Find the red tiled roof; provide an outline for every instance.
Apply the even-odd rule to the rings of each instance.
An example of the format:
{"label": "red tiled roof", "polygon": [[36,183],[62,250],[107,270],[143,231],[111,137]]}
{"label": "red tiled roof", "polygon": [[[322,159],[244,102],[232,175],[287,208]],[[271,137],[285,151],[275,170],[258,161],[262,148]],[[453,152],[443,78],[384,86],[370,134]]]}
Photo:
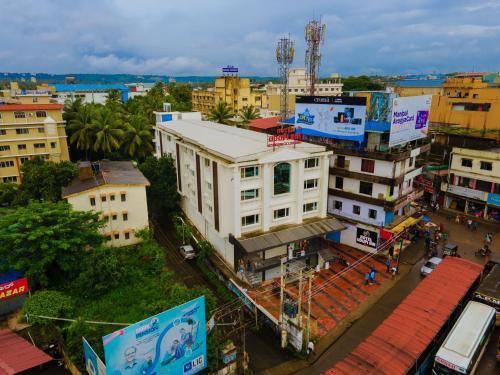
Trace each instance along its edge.
{"label": "red tiled roof", "polygon": [[255,119],[250,121],[249,126],[250,128],[263,129],[263,130],[273,128],[278,126],[278,121],[279,117],[272,117],[268,118],[263,118]]}
{"label": "red tiled roof", "polygon": [[41,110],[60,109],[64,108],[64,104],[58,104],[50,103],[48,104],[4,104],[0,105],[0,111],[13,111],[34,110]]}
{"label": "red tiled roof", "polygon": [[479,276],[483,268],[481,265],[459,258],[447,257],[420,283],[376,330],[355,349],[341,361],[332,368],[326,371],[324,375],[370,375],[380,374],[393,375],[406,374],[430,343],[475,281]]}
{"label": "red tiled roof", "polygon": [[51,357],[8,329],[2,329],[0,332],[0,375],[13,375],[54,360]]}

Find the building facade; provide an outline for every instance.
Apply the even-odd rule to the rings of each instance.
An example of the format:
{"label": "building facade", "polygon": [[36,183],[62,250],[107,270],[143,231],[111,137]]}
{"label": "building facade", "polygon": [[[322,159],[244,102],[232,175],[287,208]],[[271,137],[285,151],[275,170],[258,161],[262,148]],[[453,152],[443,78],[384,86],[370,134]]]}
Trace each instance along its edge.
{"label": "building facade", "polygon": [[209,122],[184,119],[182,113],[180,119],[157,123],[155,139],[157,156],[168,155],[174,158],[177,170],[178,190],[182,197],[181,206],[186,215],[201,234],[213,244],[220,257],[236,272],[246,269],[247,279],[258,282],[279,276],[280,260],[285,256],[313,266],[321,262],[322,237],[328,232],[342,229],[336,219],[327,219],[328,172],[330,151],[326,151],[325,147],[306,143],[274,148],[268,146],[268,139],[266,134]]}
{"label": "building facade", "polygon": [[442,183],[441,188],[445,195],[445,207],[459,212],[494,221],[500,222],[500,149],[479,150],[473,149],[459,148],[455,147],[452,152],[449,173],[449,183]]}
{"label": "building facade", "polygon": [[114,90],[119,90],[121,94],[121,99],[124,103],[128,101],[130,89],[126,85],[118,84],[51,84],[50,87],[52,94],[51,99],[57,103],[63,104],[67,101],[73,101],[77,99],[81,99],[85,103],[105,104],[109,91]]}
{"label": "building facade", "polygon": [[5,95],[0,97],[0,182],[21,182],[21,166],[23,162],[36,156],[56,162],[69,160],[67,140],[65,129],[65,123],[62,116],[63,105],[51,103],[49,93],[45,91],[30,90],[32,91],[10,90],[2,93]]}
{"label": "building facade", "polygon": [[79,176],[69,185],[63,188],[63,196],[77,211],[91,211],[100,212],[105,221],[105,225],[100,232],[106,237],[109,245],[117,247],[135,244],[142,240],[136,236],[136,232],[149,227],[146,188],[149,184],[148,180],[141,173],[130,161],[101,161],[97,163],[84,162],[80,163]]}

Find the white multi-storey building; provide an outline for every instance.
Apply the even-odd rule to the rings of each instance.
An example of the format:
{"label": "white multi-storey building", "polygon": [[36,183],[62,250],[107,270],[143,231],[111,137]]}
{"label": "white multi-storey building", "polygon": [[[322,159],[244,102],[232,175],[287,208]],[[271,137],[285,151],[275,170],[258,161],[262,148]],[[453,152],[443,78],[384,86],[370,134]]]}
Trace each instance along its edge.
{"label": "white multi-storey building", "polygon": [[[308,88],[306,72],[304,68],[291,68],[289,72],[288,87],[288,91],[289,95],[308,95]],[[337,74],[332,74],[328,79],[322,79],[316,83],[314,95],[321,96],[340,96],[342,93],[342,85],[340,76]],[[281,84],[268,84],[266,87],[266,92],[268,96],[281,95]]]}
{"label": "white multi-storey building", "polygon": [[331,154],[325,147],[306,143],[274,148],[268,146],[268,135],[243,129],[195,119],[193,113],[172,115],[158,112],[155,139],[157,156],[168,154],[174,158],[177,171],[178,190],[182,197],[181,204],[183,211],[200,232],[212,243],[221,257],[237,272],[243,268],[259,281],[278,276],[280,259],[284,256],[312,265],[322,261],[320,252],[325,245],[322,240],[325,234],[343,228],[335,218],[327,219],[327,205],[329,158]]}

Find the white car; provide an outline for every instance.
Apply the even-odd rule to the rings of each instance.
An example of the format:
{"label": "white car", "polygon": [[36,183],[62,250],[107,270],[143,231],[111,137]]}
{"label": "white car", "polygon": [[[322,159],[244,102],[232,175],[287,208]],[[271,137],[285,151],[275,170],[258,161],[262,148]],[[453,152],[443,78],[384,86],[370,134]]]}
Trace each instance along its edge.
{"label": "white car", "polygon": [[196,255],[194,250],[192,246],[190,245],[182,245],[184,246],[180,246],[180,250],[181,254],[184,258],[185,259],[191,259],[195,258]]}
{"label": "white car", "polygon": [[426,276],[430,274],[442,260],[441,258],[437,257],[431,257],[421,268],[421,274],[422,276]]}

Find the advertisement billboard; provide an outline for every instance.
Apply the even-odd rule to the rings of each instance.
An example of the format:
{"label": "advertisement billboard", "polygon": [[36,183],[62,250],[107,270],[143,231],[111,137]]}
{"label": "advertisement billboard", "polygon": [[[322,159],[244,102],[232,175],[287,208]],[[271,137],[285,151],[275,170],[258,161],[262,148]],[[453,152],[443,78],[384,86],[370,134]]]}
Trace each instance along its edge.
{"label": "advertisement billboard", "polygon": [[378,237],[378,233],[373,231],[358,227],[357,229],[356,238],[356,242],[362,245],[370,247],[375,249],[377,246]]}
{"label": "advertisement billboard", "polygon": [[185,375],[194,374],[206,368],[207,364],[206,341],[205,298],[203,296],[134,324],[103,337],[103,341],[107,372],[114,375],[124,374],[142,374],[146,375],[177,374]]}
{"label": "advertisement billboard", "polygon": [[364,140],[366,109],[366,97],[330,97],[308,96],[297,96],[295,108],[295,126],[298,128],[296,132],[306,135],[356,141],[361,142]]}
{"label": "advertisement billboard", "polygon": [[82,337],[84,354],[85,362],[85,369],[89,375],[106,375],[106,368],[103,362],[98,356],[84,337]]}
{"label": "advertisement billboard", "polygon": [[367,113],[366,117],[367,121],[382,122],[391,123],[392,106],[392,102],[396,95],[392,93],[380,92],[371,92],[369,96],[369,104]]}
{"label": "advertisement billboard", "polygon": [[420,95],[422,96],[402,97],[393,99],[391,123],[389,143],[389,147],[393,147],[399,145],[418,139],[427,137],[428,133],[429,115],[432,97],[432,95]]}
{"label": "advertisement billboard", "polygon": [[0,301],[13,297],[24,294],[28,292],[28,281],[26,278],[22,278],[4,284],[0,284]]}

